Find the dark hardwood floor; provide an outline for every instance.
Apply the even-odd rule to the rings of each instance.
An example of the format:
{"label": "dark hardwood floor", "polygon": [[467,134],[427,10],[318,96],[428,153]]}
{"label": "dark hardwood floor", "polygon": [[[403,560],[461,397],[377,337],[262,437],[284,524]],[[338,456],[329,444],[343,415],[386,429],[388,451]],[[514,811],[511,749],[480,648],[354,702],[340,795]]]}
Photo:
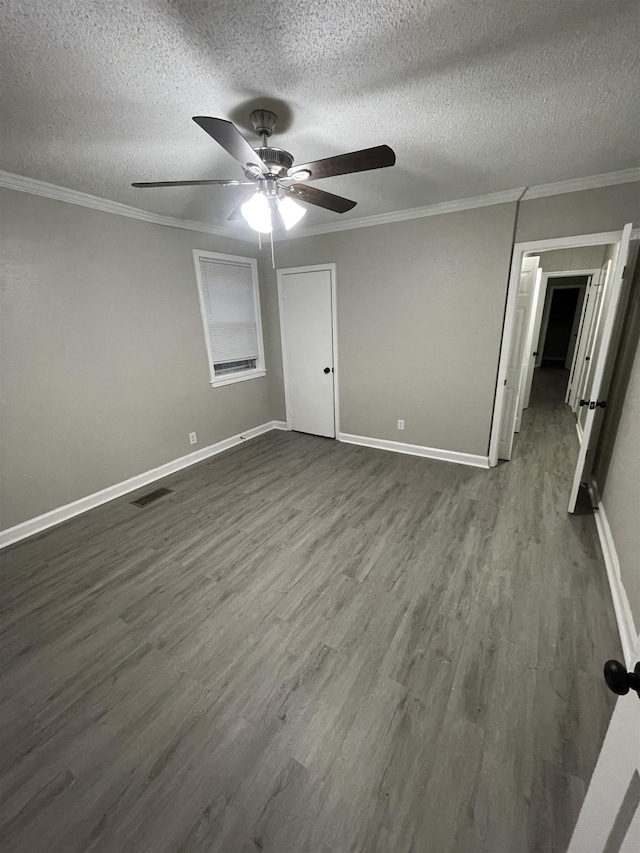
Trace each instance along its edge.
{"label": "dark hardwood floor", "polygon": [[0,682],[0,847],[4,853],[324,853],[564,853],[614,704],[600,676],[603,660],[621,655],[606,575],[591,515],[567,516],[566,507],[577,442],[572,415],[563,404],[557,372],[541,370],[510,462],[487,471],[363,448],[293,433],[272,433],[163,481],[175,492],[142,510],[122,498],[4,552],[1,583]]}

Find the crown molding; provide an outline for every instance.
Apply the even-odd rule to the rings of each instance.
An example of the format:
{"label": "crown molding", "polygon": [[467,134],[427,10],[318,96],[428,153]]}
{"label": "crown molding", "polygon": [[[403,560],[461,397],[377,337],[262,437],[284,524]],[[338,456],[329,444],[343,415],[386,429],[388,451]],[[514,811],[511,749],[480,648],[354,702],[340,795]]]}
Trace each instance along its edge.
{"label": "crown molding", "polygon": [[[464,199],[460,199],[419,207],[303,228],[275,237],[277,241],[295,239],[328,233],[369,227],[419,218],[440,215],[504,203],[515,202],[633,182],[640,181],[640,167],[625,170],[536,186],[518,188]],[[25,192],[155,224],[235,239],[244,242],[254,242],[254,235],[239,233],[232,228],[157,214],[67,188],[0,170],[0,187]]]}
{"label": "crown molding", "polygon": [[526,189],[525,187],[516,189],[498,192],[465,199],[461,199],[438,203],[421,207],[390,212],[383,214],[374,215],[299,229],[279,236],[278,240],[286,240],[340,231],[369,227],[413,219],[439,215],[503,203],[519,201]]}
{"label": "crown molding", "polygon": [[543,185],[527,187],[441,203],[383,214],[298,229],[293,233],[283,235],[278,239],[293,239],[321,234],[372,226],[449,213],[514,201],[521,201],[633,182],[640,181],[640,167],[620,171],[574,179]]}
{"label": "crown molding", "polygon": [[620,171],[574,179],[542,185],[527,188],[523,196],[523,200],[527,200],[574,192],[633,182],[640,181],[640,167]]}
{"label": "crown molding", "polygon": [[233,229],[192,220],[188,220],[157,214],[74,190],[27,177],[0,170],[0,187],[37,195],[93,209],[150,223],[231,238],[247,242],[253,242],[252,237],[239,235]]}

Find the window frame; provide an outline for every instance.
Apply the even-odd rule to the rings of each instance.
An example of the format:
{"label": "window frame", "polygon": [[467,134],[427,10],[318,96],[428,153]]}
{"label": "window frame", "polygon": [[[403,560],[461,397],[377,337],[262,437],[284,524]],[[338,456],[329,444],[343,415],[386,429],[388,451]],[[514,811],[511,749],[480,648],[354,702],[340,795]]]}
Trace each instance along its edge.
{"label": "window frame", "polygon": [[[209,384],[213,387],[217,387],[236,383],[265,376],[267,371],[265,366],[263,336],[257,263],[255,258],[226,254],[197,249],[193,249],[193,255],[201,319],[208,361],[210,376]],[[211,349],[211,344],[207,322],[206,305],[200,267],[200,259],[248,264],[251,269],[253,286],[254,310],[258,348],[258,355],[255,368],[232,374],[216,376]]]}

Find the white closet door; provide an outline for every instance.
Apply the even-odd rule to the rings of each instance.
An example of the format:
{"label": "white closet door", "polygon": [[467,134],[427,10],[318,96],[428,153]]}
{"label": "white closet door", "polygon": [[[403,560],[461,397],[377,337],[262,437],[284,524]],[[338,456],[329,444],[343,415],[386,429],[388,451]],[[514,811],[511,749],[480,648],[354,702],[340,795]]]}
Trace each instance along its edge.
{"label": "white closet door", "polygon": [[335,437],[333,316],[332,270],[328,269],[288,272],[284,270],[279,274],[280,285],[281,315],[287,420],[291,429],[322,436]]}

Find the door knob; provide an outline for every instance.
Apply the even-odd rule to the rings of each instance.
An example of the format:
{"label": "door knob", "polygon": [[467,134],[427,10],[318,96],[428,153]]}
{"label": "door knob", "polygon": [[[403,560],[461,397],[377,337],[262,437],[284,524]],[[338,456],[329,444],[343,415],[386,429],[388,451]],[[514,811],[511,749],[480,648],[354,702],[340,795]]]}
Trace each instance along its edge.
{"label": "door knob", "polygon": [[331,370],[329,367],[325,367],[323,372],[326,374],[329,374]]}
{"label": "door knob", "polygon": [[627,672],[625,665],[615,660],[608,660],[604,666],[604,675],[606,683],[610,690],[618,695],[624,695],[628,693],[630,689],[636,690],[640,699],[640,662],[635,663],[634,672]]}

